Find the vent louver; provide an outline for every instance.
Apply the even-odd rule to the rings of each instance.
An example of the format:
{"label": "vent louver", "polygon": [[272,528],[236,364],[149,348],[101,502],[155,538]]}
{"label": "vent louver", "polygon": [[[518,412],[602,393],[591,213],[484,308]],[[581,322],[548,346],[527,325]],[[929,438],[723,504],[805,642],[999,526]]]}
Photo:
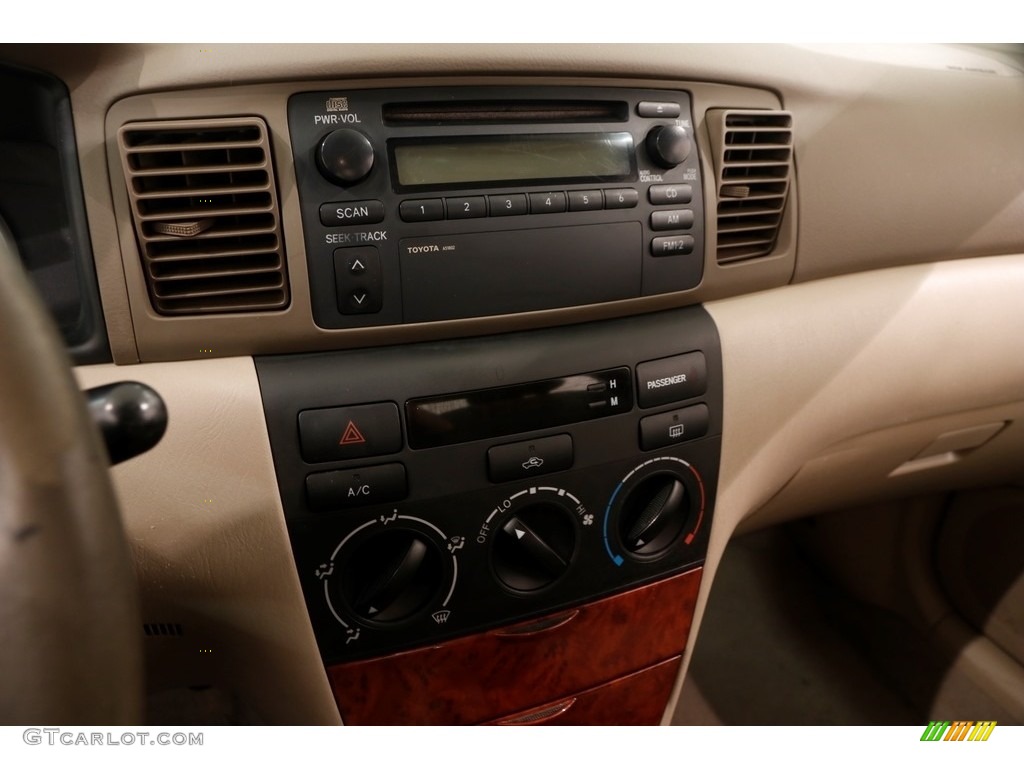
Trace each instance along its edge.
{"label": "vent louver", "polygon": [[769,255],[775,247],[786,206],[793,164],[792,118],[789,112],[757,110],[709,110],[707,117],[715,152],[718,196],[717,219],[717,260],[719,264],[732,263]]}
{"label": "vent louver", "polygon": [[204,120],[159,121],[127,124],[118,132],[119,144],[143,266],[153,307],[164,316],[276,310],[288,306],[289,294],[276,190],[267,128],[261,118],[247,117]]}

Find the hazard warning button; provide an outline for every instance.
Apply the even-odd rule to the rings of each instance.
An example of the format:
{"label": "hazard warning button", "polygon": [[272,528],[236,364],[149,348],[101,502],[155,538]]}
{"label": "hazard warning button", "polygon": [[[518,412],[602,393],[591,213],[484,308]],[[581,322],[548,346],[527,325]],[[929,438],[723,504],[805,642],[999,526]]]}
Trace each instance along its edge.
{"label": "hazard warning button", "polygon": [[402,449],[402,435],[398,408],[396,404],[388,402],[353,406],[307,410],[301,411],[298,416],[298,426],[302,455],[306,462],[311,463],[338,461],[395,453]]}

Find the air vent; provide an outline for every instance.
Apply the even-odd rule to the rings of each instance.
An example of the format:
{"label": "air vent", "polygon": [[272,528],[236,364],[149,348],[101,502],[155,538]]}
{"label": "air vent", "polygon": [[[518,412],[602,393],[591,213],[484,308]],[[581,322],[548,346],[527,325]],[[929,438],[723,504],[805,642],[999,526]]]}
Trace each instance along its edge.
{"label": "air vent", "polygon": [[184,635],[183,625],[179,623],[147,623],[142,625],[146,637],[180,637]]}
{"label": "air vent", "polygon": [[276,310],[288,306],[289,294],[267,126],[260,118],[248,117],[207,120],[163,121],[126,124],[119,132],[119,144],[144,271],[153,307],[164,316]]}
{"label": "air vent", "polygon": [[709,130],[715,150],[718,198],[717,217],[717,260],[720,265],[766,256],[774,250],[785,210],[792,169],[792,117],[788,112],[751,110],[709,110],[707,114]]}

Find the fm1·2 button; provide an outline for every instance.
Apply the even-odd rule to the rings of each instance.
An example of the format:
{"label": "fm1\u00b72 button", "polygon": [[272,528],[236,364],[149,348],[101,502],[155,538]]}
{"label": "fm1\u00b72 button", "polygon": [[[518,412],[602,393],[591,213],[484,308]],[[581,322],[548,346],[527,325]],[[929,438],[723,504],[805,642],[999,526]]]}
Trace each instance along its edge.
{"label": "fm1\u00b72 button", "polygon": [[311,509],[315,511],[330,511],[401,500],[407,496],[407,484],[405,467],[400,462],[349,470],[344,470],[315,473],[307,476],[306,481],[307,498]]}
{"label": "fm1\u00b72 button", "polygon": [[679,255],[686,255],[693,252],[695,244],[695,239],[689,235],[678,235],[674,236],[655,237],[651,243],[651,255],[657,257]]}

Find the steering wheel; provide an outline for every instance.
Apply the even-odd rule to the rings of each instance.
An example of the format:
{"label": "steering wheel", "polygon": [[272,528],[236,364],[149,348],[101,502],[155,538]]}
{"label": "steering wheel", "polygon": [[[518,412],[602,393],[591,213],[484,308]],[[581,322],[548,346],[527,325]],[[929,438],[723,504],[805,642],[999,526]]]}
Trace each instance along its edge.
{"label": "steering wheel", "polygon": [[0,724],[139,724],[142,720],[142,652],[135,577],[100,437],[87,412],[57,330],[21,266],[13,236],[0,217]]}

